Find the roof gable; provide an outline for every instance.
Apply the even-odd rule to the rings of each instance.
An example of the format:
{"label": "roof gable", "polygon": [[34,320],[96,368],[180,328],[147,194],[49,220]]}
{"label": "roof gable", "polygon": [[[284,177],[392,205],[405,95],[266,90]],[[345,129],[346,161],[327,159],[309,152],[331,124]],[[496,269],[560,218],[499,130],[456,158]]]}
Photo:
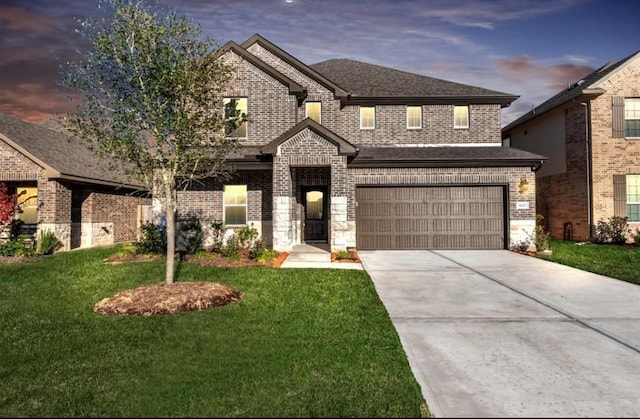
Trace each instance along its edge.
{"label": "roof gable", "polygon": [[341,155],[353,155],[357,153],[357,148],[353,145],[332,131],[313,120],[309,118],[305,118],[305,119],[292,128],[281,135],[266,145],[262,147],[261,152],[264,154],[276,154],[279,146],[294,136],[306,129],[309,129],[328,141],[338,147],[338,153]]}
{"label": "roof gable", "polygon": [[300,98],[304,96],[305,94],[304,88],[299,84],[247,51],[242,47],[230,40],[215,53],[220,56],[227,52],[231,51],[258,68],[262,71],[289,88],[289,94],[295,95]]}
{"label": "roof gable", "polygon": [[307,65],[302,62],[274,44],[259,34],[255,34],[241,44],[242,48],[247,49],[256,43],[302,73],[330,90],[334,92],[335,97],[345,97],[349,94],[345,89]]}

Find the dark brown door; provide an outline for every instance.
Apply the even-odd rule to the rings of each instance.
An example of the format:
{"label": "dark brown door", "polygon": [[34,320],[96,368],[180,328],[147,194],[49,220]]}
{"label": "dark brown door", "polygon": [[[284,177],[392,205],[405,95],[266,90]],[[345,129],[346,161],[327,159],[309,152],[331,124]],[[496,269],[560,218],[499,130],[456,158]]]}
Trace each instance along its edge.
{"label": "dark brown door", "polygon": [[357,187],[357,219],[356,228],[358,249],[505,249],[505,231],[504,188],[500,186],[448,186],[446,187]]}
{"label": "dark brown door", "polygon": [[328,234],[327,199],[326,187],[304,187],[302,190],[302,196],[304,208],[304,242],[327,242]]}

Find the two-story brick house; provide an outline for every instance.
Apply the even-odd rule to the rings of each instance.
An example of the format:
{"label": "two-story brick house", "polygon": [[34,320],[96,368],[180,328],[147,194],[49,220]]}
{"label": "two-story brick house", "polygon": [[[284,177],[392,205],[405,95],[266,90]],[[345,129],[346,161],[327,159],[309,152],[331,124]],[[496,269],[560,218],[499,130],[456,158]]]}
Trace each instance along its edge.
{"label": "two-story brick house", "polygon": [[297,244],[319,241],[329,243],[333,250],[355,247],[361,249],[508,248],[510,244],[527,236],[535,224],[534,171],[544,158],[525,151],[501,147],[500,110],[517,98],[512,95],[423,76],[357,61],[341,59],[306,65],[259,35],[255,35],[240,45],[231,41],[221,48],[222,59],[237,66],[235,76],[226,93],[226,101],[248,115],[248,120],[233,133],[242,146],[241,155],[231,161],[237,169],[234,179],[223,185],[204,182],[179,195],[180,217],[194,213],[204,220],[222,220],[229,226],[252,225],[277,250],[289,250]]}
{"label": "two-story brick house", "polygon": [[55,121],[47,121],[41,125],[26,122],[0,113],[0,181],[6,184],[10,192],[20,194],[18,201],[23,212],[18,216],[24,223],[23,227],[32,235],[42,230],[52,231],[62,243],[63,250],[137,240],[140,218],[139,211],[142,205],[151,205],[151,199],[146,191],[134,180],[125,175],[105,161],[99,160],[86,144],[65,133]]}
{"label": "two-story brick house", "polygon": [[511,146],[548,156],[548,160],[536,174],[536,183],[538,212],[544,216],[547,228],[553,237],[587,241],[593,233],[594,225],[600,220],[606,221],[614,215],[628,218],[632,230],[640,226],[640,51],[625,58],[607,63],[506,126],[503,130],[503,137]]}

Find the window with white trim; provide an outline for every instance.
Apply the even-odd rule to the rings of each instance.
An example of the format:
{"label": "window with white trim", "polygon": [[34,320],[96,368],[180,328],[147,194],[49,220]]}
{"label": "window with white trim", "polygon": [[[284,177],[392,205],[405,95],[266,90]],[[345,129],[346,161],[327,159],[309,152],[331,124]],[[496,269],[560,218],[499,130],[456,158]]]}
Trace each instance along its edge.
{"label": "window with white trim", "polygon": [[627,212],[628,222],[640,222],[640,175],[626,175],[626,190]]}
{"label": "window with white trim", "polygon": [[407,114],[407,129],[422,129],[422,106],[407,106],[406,110]]}
{"label": "window with white trim", "polygon": [[246,225],[247,221],[247,185],[224,185],[223,210],[223,216],[225,225],[235,226]]}
{"label": "window with white trim", "polygon": [[625,137],[629,137],[636,138],[640,137],[640,98],[625,98],[624,101],[625,134]]}
{"label": "window with white trim", "polygon": [[[248,101],[246,97],[229,97],[223,99],[225,121],[227,122],[229,126],[225,126],[225,135],[230,138],[247,138],[247,121],[246,123]],[[231,120],[235,123],[230,124]]]}
{"label": "window with white trim", "polygon": [[360,106],[360,129],[375,129],[375,106]]}
{"label": "window with white trim", "polygon": [[305,106],[306,116],[307,117],[311,119],[320,124],[321,124],[321,102],[317,101],[309,101],[311,102],[306,102]]}
{"label": "window with white trim", "polygon": [[454,105],[453,109],[454,119],[454,129],[465,129],[469,128],[469,105]]}

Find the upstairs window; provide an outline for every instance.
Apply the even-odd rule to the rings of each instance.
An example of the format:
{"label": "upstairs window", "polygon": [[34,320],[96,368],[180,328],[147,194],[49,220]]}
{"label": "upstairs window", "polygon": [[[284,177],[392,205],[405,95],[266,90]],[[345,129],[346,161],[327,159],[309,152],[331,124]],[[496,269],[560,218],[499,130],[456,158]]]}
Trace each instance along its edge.
{"label": "upstairs window", "polygon": [[469,128],[469,109],[468,105],[455,105],[453,109],[454,111],[454,129],[465,129]]}
{"label": "upstairs window", "polygon": [[640,98],[625,98],[624,103],[625,134],[625,137],[629,137],[636,138],[640,137]]}
{"label": "upstairs window", "polygon": [[231,97],[223,99],[225,120],[227,123],[225,127],[225,136],[232,138],[247,138],[247,124],[246,120],[247,112],[247,97]]}
{"label": "upstairs window", "polygon": [[422,106],[407,106],[407,129],[422,129]]}
{"label": "upstairs window", "polygon": [[311,119],[320,124],[321,124],[321,102],[306,102],[306,117],[307,117]]}
{"label": "upstairs window", "polygon": [[360,129],[375,129],[375,106],[360,106]]}
{"label": "upstairs window", "polygon": [[223,215],[225,224],[230,226],[241,225],[246,225],[247,219],[247,185],[225,185],[224,190],[224,196],[223,200],[224,204]]}

